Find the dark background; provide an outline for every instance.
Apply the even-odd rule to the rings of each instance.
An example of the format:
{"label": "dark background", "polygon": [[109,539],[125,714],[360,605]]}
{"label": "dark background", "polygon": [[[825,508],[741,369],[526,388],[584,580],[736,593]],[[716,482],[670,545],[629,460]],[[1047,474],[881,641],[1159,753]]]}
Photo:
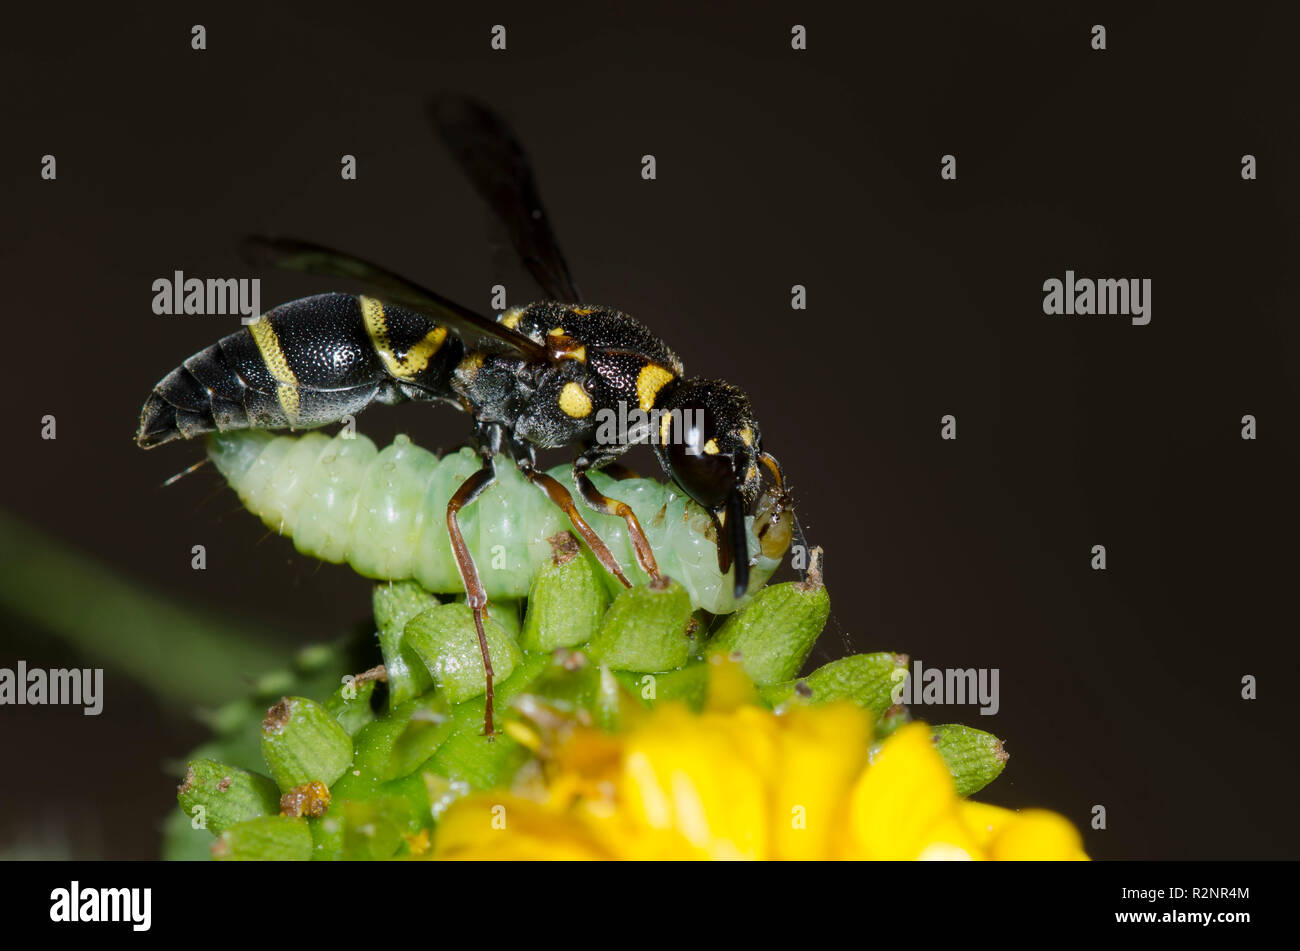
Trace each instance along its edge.
{"label": "dark background", "polygon": [[[930,666],[1001,668],[1001,712],[990,719],[971,707],[913,711],[935,722],[961,720],[1003,736],[1013,757],[986,800],[1059,809],[1084,829],[1089,852],[1099,858],[1296,858],[1294,721],[1296,465],[1296,75],[1292,26],[1236,4],[1211,14],[1078,3],[917,11],[769,3],[740,5],[468,4],[396,7],[319,2],[241,8],[227,4],[9,13],[0,56],[4,92],[3,213],[5,462],[1,505],[157,589],[279,629],[288,648],[336,636],[368,613],[368,584],[345,568],[311,564],[242,510],[210,470],[162,490],[161,480],[201,457],[198,445],[139,452],[131,440],[142,399],[168,368],[237,326],[237,318],[154,316],[150,283],[161,276],[251,277],[234,245],[250,229],[296,234],[356,250],[483,310],[497,280],[519,304],[536,293],[502,248],[486,212],[423,121],[422,100],[434,90],[466,90],[506,113],[531,151],[547,205],[586,298],[637,314],[676,347],[692,372],[729,379],[751,392],[766,440],[795,483],[810,540],[824,547],[837,618],[856,650],[904,650]],[[186,710],[166,707],[110,668],[103,716],[56,708],[0,708],[0,851],[149,858],[174,788],[161,766],[205,736]],[[1083,277],[1151,277],[1153,322],[1042,316],[1042,282],[1070,268]],[[368,410],[359,427],[381,444],[403,430],[430,448],[464,439],[466,418],[423,405]],[[0,666],[78,663],[63,645],[1,613]],[[263,307],[332,287],[307,277],[262,273]],[[808,26],[809,50],[790,50],[791,24]],[[942,154],[957,155],[959,181],[939,179]],[[1242,154],[1258,156],[1259,181],[1240,180]],[[957,415],[959,440],[940,441],[939,418]],[[488,49],[494,23],[507,25],[509,51]],[[793,283],[808,286],[808,311],[789,310]],[[207,545],[208,571],[190,570],[190,545]],[[340,180],[342,154],[358,156],[359,180]],[[1243,674],[1259,677],[1259,700],[1239,699]],[[1238,438],[1245,413],[1260,420],[1257,442]],[[208,50],[190,50],[191,24],[207,26]],[[1108,50],[1090,50],[1091,24],[1107,26]],[[845,652],[832,628],[815,662]],[[58,441],[39,439],[42,415],[58,417]],[[44,153],[58,156],[58,181],[39,178]],[[1094,803],[1108,808],[1107,830],[1087,829]],[[640,179],[642,154],[658,157],[658,181]],[[1092,545],[1107,545],[1109,569],[1090,570]]]}

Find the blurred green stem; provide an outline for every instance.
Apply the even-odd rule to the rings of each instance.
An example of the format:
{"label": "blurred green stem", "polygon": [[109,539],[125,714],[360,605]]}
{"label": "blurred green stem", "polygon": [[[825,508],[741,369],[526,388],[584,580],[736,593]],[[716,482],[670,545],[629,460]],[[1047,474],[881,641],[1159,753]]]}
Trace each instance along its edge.
{"label": "blurred green stem", "polygon": [[58,637],[115,673],[126,673],[162,699],[188,706],[217,704],[240,694],[243,681],[286,663],[284,653],[274,647],[275,640],[250,625],[231,619],[211,618],[179,602],[151,592],[94,559],[67,546],[0,509],[0,608]]}

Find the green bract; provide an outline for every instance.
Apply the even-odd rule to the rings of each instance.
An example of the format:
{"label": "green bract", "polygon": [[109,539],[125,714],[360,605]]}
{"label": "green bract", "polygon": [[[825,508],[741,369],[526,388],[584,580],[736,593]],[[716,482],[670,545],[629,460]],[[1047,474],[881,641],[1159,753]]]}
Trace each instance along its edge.
{"label": "green bract", "polygon": [[332,716],[326,708],[306,698],[286,697],[269,709],[262,726],[262,752],[273,778],[283,793],[302,784],[317,781],[330,785],[341,776],[352,760],[353,747],[349,734],[336,717]]}
{"label": "green bract", "polygon": [[192,761],[187,768],[186,777],[178,792],[178,799],[183,811],[197,825],[219,835],[230,827],[247,820],[278,813],[280,793],[274,782],[263,776],[206,759]]}
{"label": "green bract", "polygon": [[[209,718],[220,735],[189,763],[168,847],[171,857],[193,857],[206,850],[221,859],[386,859],[427,852],[439,816],[449,803],[469,792],[509,784],[533,753],[518,741],[521,716],[534,725],[572,720],[614,730],[649,705],[684,702],[698,711],[708,700],[710,659],[721,653],[736,659],[758,686],[760,701],[780,711],[794,704],[853,702],[873,714],[879,738],[907,719],[907,711],[892,701],[908,658],[891,652],[849,656],[798,677],[829,613],[829,596],[816,570],[804,581],[764,587],[742,610],[724,620],[692,612],[692,598],[670,578],[620,591],[611,600],[599,567],[567,532],[550,538],[552,554],[532,577],[527,601],[493,600],[485,627],[495,674],[498,733],[490,738],[483,735],[486,682],[472,613],[464,603],[428,592],[412,581],[378,583],[372,597],[377,641],[365,666],[350,668],[339,652],[316,650],[310,657],[311,681],[291,670],[260,678],[258,692],[304,693],[306,683],[327,696],[319,703],[300,695],[282,697],[262,718],[250,703],[231,704]],[[997,776],[1007,759],[997,738],[966,726],[934,727],[935,742],[963,796],[975,792]],[[282,815],[280,795],[287,804],[309,793],[323,805],[323,814]],[[321,674],[333,675],[335,687],[321,689]]]}
{"label": "green bract", "polygon": [[[408,622],[404,628],[403,641],[412,648],[435,683],[435,688],[451,703],[457,703],[485,693],[487,680],[472,611],[466,604],[451,603],[425,611]],[[494,685],[508,679],[521,655],[514,641],[492,616],[483,623],[492,665]]]}
{"label": "green bract", "polygon": [[638,672],[668,671],[682,667],[690,657],[692,645],[690,625],[692,619],[689,596],[675,582],[666,580],[625,590],[616,597],[606,615],[600,630],[588,645],[588,652],[592,658],[614,669]]}

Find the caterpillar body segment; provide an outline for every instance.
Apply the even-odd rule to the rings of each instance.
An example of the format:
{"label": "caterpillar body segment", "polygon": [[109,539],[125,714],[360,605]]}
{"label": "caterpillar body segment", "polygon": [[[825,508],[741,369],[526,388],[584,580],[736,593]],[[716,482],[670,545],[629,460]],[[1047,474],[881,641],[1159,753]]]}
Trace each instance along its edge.
{"label": "caterpillar body segment", "polygon": [[[208,437],[209,456],[246,506],[276,532],[291,537],[299,552],[333,563],[347,563],[365,577],[393,580],[412,579],[434,593],[462,593],[463,587],[446,526],[446,505],[457,488],[481,467],[480,457],[470,448],[438,458],[401,435],[381,451],[366,436],[275,435],[258,429],[213,434]],[[568,518],[503,455],[495,458],[496,479],[457,518],[482,580],[492,599],[526,597],[534,572],[553,553],[548,539],[569,527]],[[660,571],[678,581],[691,597],[692,606],[718,614],[736,610],[731,571],[719,572],[716,537],[709,514],[674,486],[647,479],[616,479],[594,471],[590,476],[602,493],[631,506],[654,550]],[[584,516],[634,583],[646,581],[624,518],[584,510]],[[760,588],[777,568],[784,553],[760,544],[749,518],[750,592]],[[573,486],[572,465],[561,465],[549,471],[562,485]],[[622,587],[609,575],[612,592]]]}

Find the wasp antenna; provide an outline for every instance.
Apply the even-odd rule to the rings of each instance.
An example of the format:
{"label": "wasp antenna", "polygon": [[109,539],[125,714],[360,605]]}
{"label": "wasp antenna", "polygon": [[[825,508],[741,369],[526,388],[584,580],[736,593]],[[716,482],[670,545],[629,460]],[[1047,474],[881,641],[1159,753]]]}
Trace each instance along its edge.
{"label": "wasp antenna", "polygon": [[187,468],[171,476],[162,483],[162,487],[168,487],[177,482],[182,478],[194,472],[209,461],[207,456]]}

